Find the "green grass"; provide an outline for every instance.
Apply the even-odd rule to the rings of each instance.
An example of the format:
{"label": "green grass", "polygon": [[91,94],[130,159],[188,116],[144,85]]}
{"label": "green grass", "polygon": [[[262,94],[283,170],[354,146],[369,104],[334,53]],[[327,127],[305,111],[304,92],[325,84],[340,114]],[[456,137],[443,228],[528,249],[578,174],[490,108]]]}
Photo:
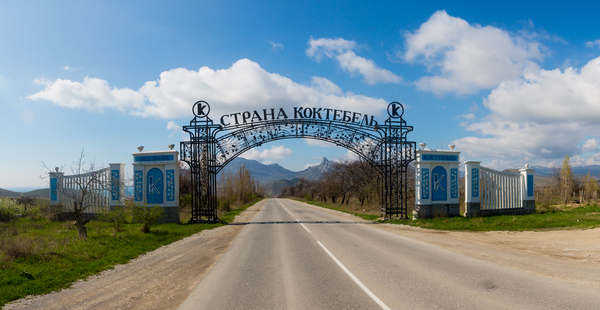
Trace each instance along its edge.
{"label": "green grass", "polygon": [[229,223],[233,222],[234,218],[238,215],[244,211],[249,207],[261,201],[264,198],[259,198],[261,199],[254,200],[238,208],[227,213],[221,217],[221,221],[225,223]]}
{"label": "green grass", "polygon": [[333,204],[319,202],[303,200],[302,199],[290,198],[291,199],[303,202],[309,204],[325,208],[342,212],[354,215],[369,221],[375,221],[381,218],[377,215],[363,213],[346,210],[343,205],[337,206],[339,205],[331,205]]}
{"label": "green grass", "polygon": [[600,206],[596,205],[585,205],[576,207],[539,206],[538,213],[534,214],[513,216],[509,215],[505,216],[498,216],[471,218],[458,217],[450,218],[441,218],[414,220],[382,220],[376,215],[350,211],[342,205],[335,205],[318,202],[295,199],[303,202],[325,208],[339,211],[357,216],[367,220],[382,223],[402,224],[429,229],[442,230],[467,231],[514,231],[537,230],[568,229],[588,229],[600,227]]}
{"label": "green grass", "polygon": [[430,229],[443,230],[486,231],[514,231],[537,230],[568,229],[588,229],[600,227],[600,207],[597,205],[583,205],[585,206],[573,207],[552,208],[550,212],[513,216],[512,215],[472,218],[457,217],[451,218],[440,218],[421,220],[393,220],[388,222],[396,224],[402,224]]}
{"label": "green grass", "polygon": [[[110,268],[118,264],[123,264],[140,255],[199,232],[205,229],[211,229],[224,224],[195,224],[191,225],[171,224],[158,224],[151,227],[150,233],[146,234],[141,233],[139,223],[122,225],[122,230],[113,237],[113,227],[111,223],[95,221],[88,223],[88,240],[80,240],[73,222],[52,222],[45,219],[21,218],[9,223],[0,223],[0,307],[11,301],[30,295],[44,294],[68,287],[71,283]],[[256,202],[252,202],[222,216],[222,220],[226,223],[232,222],[235,216]],[[7,255],[6,250],[10,250],[13,256]]]}

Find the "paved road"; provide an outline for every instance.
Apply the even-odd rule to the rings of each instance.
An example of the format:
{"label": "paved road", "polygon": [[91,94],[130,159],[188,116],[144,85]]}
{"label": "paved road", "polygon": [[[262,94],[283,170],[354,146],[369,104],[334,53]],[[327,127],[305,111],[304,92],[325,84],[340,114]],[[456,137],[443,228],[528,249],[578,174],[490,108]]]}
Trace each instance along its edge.
{"label": "paved road", "polygon": [[528,273],[506,268],[377,229],[370,224],[363,224],[286,199],[271,199],[266,202],[261,210],[245,228],[215,266],[180,307],[180,309],[600,309],[600,291],[587,287],[574,285],[547,279]]}

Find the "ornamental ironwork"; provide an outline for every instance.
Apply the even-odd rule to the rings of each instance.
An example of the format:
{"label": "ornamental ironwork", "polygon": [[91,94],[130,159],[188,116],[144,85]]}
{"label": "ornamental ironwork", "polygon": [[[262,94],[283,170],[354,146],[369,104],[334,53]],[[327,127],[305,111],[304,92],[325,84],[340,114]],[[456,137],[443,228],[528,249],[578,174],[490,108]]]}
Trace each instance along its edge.
{"label": "ornamental ironwork", "polygon": [[308,107],[296,107],[288,111],[282,108],[272,108],[228,114],[221,116],[217,125],[209,118],[210,106],[206,101],[197,101],[192,109],[195,116],[188,125],[182,129],[190,135],[190,140],[181,142],[180,159],[190,165],[192,184],[192,222],[218,221],[217,212],[217,174],[231,161],[246,151],[272,141],[301,138],[314,139],[329,142],[352,151],[376,168],[381,175],[381,216],[388,218],[407,218],[408,184],[408,166],[415,158],[416,143],[407,140],[407,134],[413,130],[413,126],[408,126],[402,117],[404,110],[402,105],[397,102],[390,103],[387,108],[388,118],[383,124],[379,124],[372,115],[336,109]]}

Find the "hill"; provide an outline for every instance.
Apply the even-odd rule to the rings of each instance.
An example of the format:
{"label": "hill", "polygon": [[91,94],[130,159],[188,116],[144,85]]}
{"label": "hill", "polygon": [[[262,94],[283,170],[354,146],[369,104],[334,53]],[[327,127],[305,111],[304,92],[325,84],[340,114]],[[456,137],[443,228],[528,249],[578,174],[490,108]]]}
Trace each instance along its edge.
{"label": "hill", "polygon": [[274,196],[279,196],[281,192],[281,190],[285,187],[291,186],[299,182],[299,178],[295,178],[291,180],[282,179],[273,181],[268,183],[264,185],[265,193],[269,196],[273,197]]}
{"label": "hill", "polygon": [[223,169],[220,174],[229,172],[233,173],[238,170],[241,165],[245,164],[252,174],[252,175],[259,183],[266,184],[278,180],[291,180],[295,178],[317,179],[325,172],[330,170],[333,164],[334,163],[324,158],[319,165],[312,166],[301,171],[295,172],[287,169],[275,163],[267,165],[261,163],[255,160],[250,160],[238,157]]}
{"label": "hill", "polygon": [[22,196],[27,196],[34,197],[45,198],[49,199],[50,195],[50,193],[49,188],[44,188],[22,193],[3,189],[0,188],[0,197],[18,198]]}

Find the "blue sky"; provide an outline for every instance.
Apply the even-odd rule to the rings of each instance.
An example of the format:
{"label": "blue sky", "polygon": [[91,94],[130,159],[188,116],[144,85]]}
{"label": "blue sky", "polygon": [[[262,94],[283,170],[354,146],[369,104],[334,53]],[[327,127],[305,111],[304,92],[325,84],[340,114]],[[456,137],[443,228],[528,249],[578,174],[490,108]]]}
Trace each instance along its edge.
{"label": "blue sky", "polygon": [[[395,100],[405,104],[405,120],[415,128],[408,139],[442,149],[453,143],[462,153],[462,160],[480,160],[485,166],[500,169],[530,165],[557,166],[567,153],[575,165],[600,164],[600,33],[597,21],[598,2],[547,2],[507,1],[492,3],[480,1],[452,3],[445,1],[412,2],[324,1],[316,2],[248,1],[3,1],[0,5],[0,153],[0,188],[45,186],[43,160],[49,167],[71,165],[83,149],[88,160],[99,166],[122,161],[130,172],[132,155],[140,144],[147,150],[164,150],[169,143],[177,144],[186,137],[180,129],[192,119],[191,106],[197,99],[210,102],[213,120],[223,114],[264,108],[302,106],[331,107],[373,114],[384,122],[385,104]],[[278,163],[291,170],[300,170],[321,160],[353,158],[345,149],[299,140],[271,142],[242,156],[268,163]]]}

